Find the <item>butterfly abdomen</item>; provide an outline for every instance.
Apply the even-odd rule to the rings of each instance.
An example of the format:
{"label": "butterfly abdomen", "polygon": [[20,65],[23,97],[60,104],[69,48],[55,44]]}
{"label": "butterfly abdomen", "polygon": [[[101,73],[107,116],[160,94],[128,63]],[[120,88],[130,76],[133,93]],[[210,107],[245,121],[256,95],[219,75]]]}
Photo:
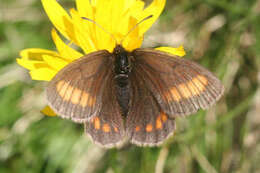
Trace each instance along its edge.
{"label": "butterfly abdomen", "polygon": [[130,74],[132,69],[131,62],[130,58],[128,54],[129,54],[122,46],[118,45],[114,50],[113,55],[114,53],[115,58],[114,65],[114,72],[115,76],[114,79],[116,83],[116,86],[117,100],[121,108],[122,112],[123,115],[126,116],[128,112],[129,107],[130,93],[130,89],[129,74]]}
{"label": "butterfly abdomen", "polygon": [[116,90],[117,100],[121,109],[122,115],[125,116],[127,115],[129,109],[130,93],[130,87],[129,83],[127,84],[122,87],[121,86],[117,84],[116,86]]}

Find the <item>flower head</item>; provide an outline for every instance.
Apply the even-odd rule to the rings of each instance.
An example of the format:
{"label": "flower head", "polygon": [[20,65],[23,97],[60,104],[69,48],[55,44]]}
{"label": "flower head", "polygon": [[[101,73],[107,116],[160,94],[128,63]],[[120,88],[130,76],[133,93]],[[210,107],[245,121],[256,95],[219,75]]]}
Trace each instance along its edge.
{"label": "flower head", "polygon": [[[58,51],[56,51],[34,48],[22,50],[20,53],[21,58],[17,58],[17,63],[30,71],[31,78],[34,80],[39,80],[50,81],[58,71],[74,60],[79,58],[86,54],[99,50],[105,49],[112,52],[117,43],[124,39],[123,46],[126,50],[131,51],[141,46],[145,32],[149,29],[159,16],[164,8],[166,0],[154,0],[149,6],[145,7],[145,3],[140,0],[76,0],[76,5],[77,9],[70,9],[68,13],[60,6],[56,0],[42,0],[43,6],[48,16],[55,28],[52,29],[51,35]],[[168,52],[180,56],[184,56],[185,54],[183,47],[176,48],[164,47],[159,48],[159,50]],[[150,19],[145,21],[139,25],[125,38],[126,34],[141,20],[150,15],[154,16]],[[88,18],[94,21],[114,36],[116,40],[97,26],[95,23],[84,20],[82,17]],[[79,49],[75,49],[70,46],[72,44],[76,45]],[[45,108],[46,112],[50,112],[50,108]],[[64,39],[68,41],[70,44],[65,43]]]}

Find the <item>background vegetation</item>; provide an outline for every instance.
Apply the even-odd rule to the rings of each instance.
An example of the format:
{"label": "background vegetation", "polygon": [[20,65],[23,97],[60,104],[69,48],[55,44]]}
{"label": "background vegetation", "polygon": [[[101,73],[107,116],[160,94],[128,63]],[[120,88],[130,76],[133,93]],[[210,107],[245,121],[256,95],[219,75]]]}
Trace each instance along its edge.
{"label": "background vegetation", "polygon": [[[39,112],[46,103],[44,96],[44,89],[47,82],[31,81],[27,71],[17,65],[15,60],[18,56],[21,49],[33,47],[55,49],[50,36],[51,24],[43,10],[40,0],[0,0],[0,172],[39,173],[68,173],[72,172],[83,173],[118,173],[122,172],[163,173],[218,173],[255,173],[260,172],[260,58],[260,0],[168,0],[166,8],[159,20],[148,33],[145,38],[144,47],[164,45],[177,46],[183,44],[188,53],[186,57],[194,59],[214,72],[223,82],[226,89],[225,94],[216,106],[207,111],[201,111],[195,115],[177,120],[177,130],[175,136],[169,140],[162,147],[154,148],[140,148],[129,145],[121,149],[104,150],[92,144],[87,137],[83,135],[83,127],[56,117],[46,117]],[[68,9],[75,6],[74,0],[60,0],[61,4]]]}

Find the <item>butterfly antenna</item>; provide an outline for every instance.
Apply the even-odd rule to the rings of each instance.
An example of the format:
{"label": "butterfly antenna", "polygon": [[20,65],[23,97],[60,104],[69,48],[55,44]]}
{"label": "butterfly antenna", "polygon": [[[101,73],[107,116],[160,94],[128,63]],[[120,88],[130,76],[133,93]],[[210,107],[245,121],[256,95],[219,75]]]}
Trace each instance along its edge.
{"label": "butterfly antenna", "polygon": [[146,17],[140,21],[131,29],[129,31],[124,37],[121,41],[120,44],[121,46],[123,42],[131,32],[135,30],[140,24],[149,19],[153,17],[153,15],[151,15]]}
{"label": "butterfly antenna", "polygon": [[93,20],[85,17],[80,17],[83,19],[89,21],[93,23],[98,27],[103,30],[103,31],[111,36],[115,41],[117,44],[117,41],[115,37],[112,33],[109,32],[100,25]]}

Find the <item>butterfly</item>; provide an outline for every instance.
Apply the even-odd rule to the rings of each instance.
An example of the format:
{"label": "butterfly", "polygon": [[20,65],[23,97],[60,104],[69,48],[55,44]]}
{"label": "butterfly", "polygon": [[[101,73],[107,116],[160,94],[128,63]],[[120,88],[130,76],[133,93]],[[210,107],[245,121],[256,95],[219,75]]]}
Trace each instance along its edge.
{"label": "butterfly", "polygon": [[121,45],[117,45],[112,54],[106,50],[100,50],[86,55],[74,61],[61,70],[57,74],[49,83],[47,89],[47,98],[49,106],[60,116],[78,123],[84,123],[85,131],[95,143],[108,148],[120,145],[125,141],[129,141],[134,144],[141,146],[155,146],[160,144],[174,132],[175,128],[175,120],[177,117],[196,113],[200,108],[207,109],[217,101],[224,92],[224,88],[219,79],[206,69],[193,61],[181,58],[158,50],[146,48],[140,48],[136,49],[131,52],[126,51]]}
{"label": "butterfly", "polygon": [[[120,44],[116,45],[112,53],[106,50],[100,50],[86,55],[72,62],[59,71],[49,83],[46,91],[48,104],[60,117],[68,119],[78,123],[84,123],[86,133],[91,138],[93,142],[107,148],[118,146],[127,141],[140,146],[156,146],[162,144],[166,139],[172,135],[175,129],[175,120],[177,117],[195,113],[200,109],[207,109],[217,101],[223,94],[224,88],[219,79],[206,69],[198,64],[171,54],[150,48],[140,48],[136,49],[131,52],[125,50],[122,45],[123,39]],[[93,23],[111,36],[116,41],[115,37],[99,25],[93,20],[82,17]],[[154,16],[150,15],[135,25],[128,33],[125,37],[135,29],[140,23]]]}

